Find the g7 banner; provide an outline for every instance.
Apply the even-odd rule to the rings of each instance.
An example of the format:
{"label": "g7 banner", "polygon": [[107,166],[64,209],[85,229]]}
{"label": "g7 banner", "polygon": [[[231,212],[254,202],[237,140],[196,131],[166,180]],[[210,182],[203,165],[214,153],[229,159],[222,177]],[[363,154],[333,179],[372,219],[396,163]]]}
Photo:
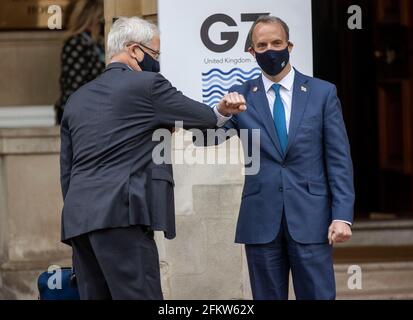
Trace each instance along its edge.
{"label": "g7 banner", "polygon": [[212,106],[218,102],[231,86],[259,76],[261,72],[254,58],[247,50],[249,46],[247,39],[249,30],[256,19],[263,15],[270,15],[279,17],[290,26],[290,41],[295,45],[290,59],[293,66],[303,73],[312,76],[313,70],[311,0],[261,0],[257,1],[245,0],[212,0],[204,1],[182,0],[158,0],[158,18],[161,35],[161,73],[187,96]]}

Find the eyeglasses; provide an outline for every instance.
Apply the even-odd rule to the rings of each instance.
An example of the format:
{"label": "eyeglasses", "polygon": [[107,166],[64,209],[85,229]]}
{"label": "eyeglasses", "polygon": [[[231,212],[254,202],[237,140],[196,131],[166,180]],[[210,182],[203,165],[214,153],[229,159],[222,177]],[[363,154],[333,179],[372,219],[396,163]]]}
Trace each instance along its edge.
{"label": "eyeglasses", "polygon": [[145,53],[145,52],[142,48],[142,47],[149,51],[153,57],[153,58],[157,60],[161,54],[160,51],[157,51],[140,43],[136,42],[131,42],[133,43],[129,43],[125,46],[130,46],[136,44],[141,51]]}
{"label": "eyeglasses", "polygon": [[153,54],[156,59],[158,59],[161,53],[159,52],[161,51],[157,51],[140,43],[139,44],[139,45],[148,50]]}

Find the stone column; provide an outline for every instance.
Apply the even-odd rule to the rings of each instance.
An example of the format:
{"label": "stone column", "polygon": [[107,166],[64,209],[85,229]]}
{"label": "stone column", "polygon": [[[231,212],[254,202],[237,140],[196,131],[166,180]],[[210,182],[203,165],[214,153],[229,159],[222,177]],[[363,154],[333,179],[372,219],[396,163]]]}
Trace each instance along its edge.
{"label": "stone column", "polygon": [[60,243],[60,222],[62,203],[59,178],[59,129],[54,127],[34,129],[0,129],[0,299],[37,299],[37,276],[51,265],[71,266],[71,251],[69,247]]}

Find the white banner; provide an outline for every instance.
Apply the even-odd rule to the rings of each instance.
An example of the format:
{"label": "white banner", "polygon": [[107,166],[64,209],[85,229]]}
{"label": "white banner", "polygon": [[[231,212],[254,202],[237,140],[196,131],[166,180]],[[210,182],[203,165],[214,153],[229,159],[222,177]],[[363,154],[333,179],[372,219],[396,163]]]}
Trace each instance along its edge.
{"label": "white banner", "polygon": [[292,65],[305,74],[312,76],[313,70],[311,5],[311,0],[207,0],[203,1],[185,0],[158,0],[158,18],[161,35],[161,73],[187,96],[213,106],[233,84],[241,83],[249,79],[256,78],[261,72],[255,60],[246,50],[246,41],[249,30],[256,18],[261,15],[270,15],[277,16],[284,20],[290,27],[290,40],[294,45],[291,60]]}

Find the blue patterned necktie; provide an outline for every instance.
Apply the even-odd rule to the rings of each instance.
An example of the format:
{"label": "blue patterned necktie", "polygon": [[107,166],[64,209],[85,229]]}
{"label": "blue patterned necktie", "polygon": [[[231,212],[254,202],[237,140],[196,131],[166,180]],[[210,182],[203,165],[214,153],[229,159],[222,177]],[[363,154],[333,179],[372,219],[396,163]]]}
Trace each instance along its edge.
{"label": "blue patterned necktie", "polygon": [[286,124],[285,111],[284,106],[281,99],[280,92],[280,84],[273,84],[272,87],[275,93],[275,100],[273,108],[273,118],[282,151],[284,153],[287,145],[288,139]]}

